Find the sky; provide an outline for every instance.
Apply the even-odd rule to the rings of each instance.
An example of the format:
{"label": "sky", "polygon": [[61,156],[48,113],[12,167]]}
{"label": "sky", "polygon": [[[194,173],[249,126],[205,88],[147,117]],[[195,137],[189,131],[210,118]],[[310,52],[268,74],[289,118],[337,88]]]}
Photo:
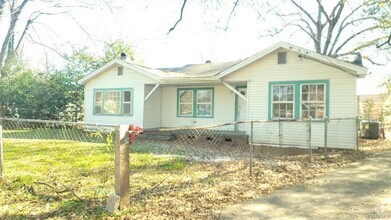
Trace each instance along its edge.
{"label": "sky", "polygon": [[[309,49],[313,49],[308,39],[299,36],[291,37],[289,33],[282,34],[272,38],[259,37],[264,30],[273,26],[272,20],[260,20],[256,11],[249,7],[239,7],[225,30],[230,11],[230,7],[216,9],[215,5],[206,3],[201,5],[196,1],[189,1],[183,19],[172,33],[167,34],[168,31],[178,19],[182,1],[167,0],[155,1],[151,0],[141,1],[134,1],[118,0],[111,9],[103,5],[97,7],[92,10],[88,9],[76,9],[72,11],[73,18],[67,15],[47,17],[43,17],[40,21],[43,25],[36,25],[34,30],[41,41],[46,43],[57,50],[70,50],[72,46],[77,47],[87,45],[98,54],[102,49],[102,42],[110,40],[122,39],[130,43],[134,46],[136,60],[150,67],[172,67],[195,63],[203,63],[207,60],[214,62],[234,61],[248,57],[280,41],[286,42]],[[370,74],[364,79],[358,79],[358,94],[370,94],[383,92],[377,87],[387,74],[391,74],[391,64],[380,67],[367,65]],[[55,55],[50,49],[26,42],[25,56],[35,65],[40,66],[47,58],[52,62],[61,63],[61,58]]]}

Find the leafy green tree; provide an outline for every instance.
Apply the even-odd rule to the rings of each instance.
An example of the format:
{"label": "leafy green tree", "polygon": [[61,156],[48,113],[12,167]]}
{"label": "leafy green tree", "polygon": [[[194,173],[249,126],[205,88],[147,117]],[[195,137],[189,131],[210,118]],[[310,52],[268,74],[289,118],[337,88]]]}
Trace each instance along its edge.
{"label": "leafy green tree", "polygon": [[92,72],[98,68],[102,63],[101,59],[97,58],[92,54],[88,52],[88,48],[84,46],[80,48],[74,48],[70,55],[63,55],[66,60],[66,65],[60,70],[55,74],[63,76],[65,84],[63,86],[63,91],[64,97],[68,101],[65,108],[60,115],[62,120],[71,121],[77,121],[82,120],[83,116],[83,86],[78,84],[77,81],[87,74]]}
{"label": "leafy green tree", "polygon": [[78,84],[77,81],[87,74],[91,73],[108,62],[116,58],[120,57],[121,53],[125,53],[128,57],[133,57],[134,54],[132,45],[121,40],[105,42],[104,47],[104,52],[100,55],[95,55],[89,52],[89,47],[74,48],[71,54],[65,55],[66,63],[65,67],[58,72],[65,76],[66,85],[64,85],[65,98],[69,101],[65,110],[61,112],[61,119],[69,121],[77,121],[82,120],[83,114],[83,95],[84,93],[83,86]]}
{"label": "leafy green tree", "polygon": [[117,40],[113,41],[105,42],[104,50],[104,54],[101,60],[102,63],[106,63],[116,58],[119,58],[121,54],[121,53],[125,53],[129,58],[133,59],[134,53],[134,51],[132,45],[123,41],[124,40]]}
{"label": "leafy green tree", "polygon": [[91,73],[109,61],[120,56],[121,51],[133,56],[133,51],[130,44],[118,40],[105,44],[105,50],[99,55],[95,55],[89,51],[87,47],[76,48],[69,54],[63,55],[67,63],[61,69],[57,69],[49,64],[45,71],[37,71],[27,68],[21,60],[15,60],[14,64],[9,66],[9,70],[13,74],[8,74],[7,77],[0,78],[0,117],[17,117],[31,119],[42,119],[55,120],[78,121],[83,119],[83,86],[78,84],[77,81],[87,74]]}

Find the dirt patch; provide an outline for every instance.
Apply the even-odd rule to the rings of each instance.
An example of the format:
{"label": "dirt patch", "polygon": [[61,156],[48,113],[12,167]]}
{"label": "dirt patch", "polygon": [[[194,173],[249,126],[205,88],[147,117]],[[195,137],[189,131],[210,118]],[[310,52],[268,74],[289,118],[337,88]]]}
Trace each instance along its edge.
{"label": "dirt patch", "polygon": [[391,151],[380,152],[350,165],[345,168],[334,171],[326,175],[319,177],[310,179],[302,183],[286,189],[275,192],[265,198],[265,196],[229,207],[222,212],[221,219],[327,219],[391,219],[391,174],[389,170],[391,163]]}
{"label": "dirt patch", "polygon": [[[175,183],[168,181],[164,181],[156,186],[147,190],[141,195],[133,195],[132,214],[124,215],[133,218],[180,218],[203,219],[219,218],[220,211],[230,205],[249,200],[305,181],[325,174],[367,157],[374,154],[390,148],[389,142],[385,140],[377,140],[373,141],[364,141],[361,143],[362,151],[342,150],[329,150],[329,154],[328,158],[324,158],[322,150],[314,151],[312,164],[308,162],[308,155],[294,153],[281,157],[276,157],[268,161],[256,161],[253,168],[253,176],[249,177],[248,161],[243,160],[214,163],[198,163],[188,169],[194,169],[199,171],[198,177],[183,175],[181,181],[177,179]],[[188,170],[188,174],[194,174],[194,170]]]}

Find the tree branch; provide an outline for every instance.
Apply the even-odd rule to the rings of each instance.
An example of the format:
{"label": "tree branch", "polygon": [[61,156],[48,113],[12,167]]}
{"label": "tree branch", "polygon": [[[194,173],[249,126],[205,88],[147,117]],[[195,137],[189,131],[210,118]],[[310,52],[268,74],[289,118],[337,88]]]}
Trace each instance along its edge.
{"label": "tree branch", "polygon": [[293,0],[290,1],[301,11],[312,21],[314,25],[317,25],[317,21],[315,21],[315,20],[308,12],[308,11],[301,7],[298,3]]}
{"label": "tree branch", "polygon": [[326,17],[327,21],[330,21],[330,18],[324,8],[321,2],[321,0],[317,0],[318,6],[322,14]]}
{"label": "tree branch", "polygon": [[74,189],[72,189],[68,187],[63,184],[60,185],[62,185],[66,188],[62,190],[58,190],[53,186],[47,183],[43,182],[34,182],[34,184],[47,186],[48,187],[54,192],[57,194],[61,194],[66,192],[70,192],[74,197],[76,197],[78,200],[83,201],[85,200],[83,199],[76,194],[73,190]]}
{"label": "tree branch", "polygon": [[373,30],[379,27],[380,26],[376,25],[371,27],[370,27],[362,30],[358,32],[357,32],[351,36],[347,38],[346,39],[335,51],[335,54],[339,54],[337,53],[350,41],[359,35],[361,35],[361,34],[366,32],[369,31]]}
{"label": "tree branch", "polygon": [[180,17],[176,22],[172,28],[170,28],[167,34],[167,35],[175,29],[178,24],[178,23],[182,21],[184,9],[186,5],[187,1],[188,0],[183,0],[183,2],[180,13]]}
{"label": "tree branch", "polygon": [[389,36],[388,37],[388,38],[384,43],[376,45],[376,48],[380,48],[387,44],[391,46],[391,32]]}
{"label": "tree branch", "polygon": [[54,52],[65,60],[67,59],[65,55],[59,52],[58,50],[54,49],[54,48],[42,43],[35,40],[29,35],[26,35],[30,38],[25,38],[31,41],[33,43],[44,47],[49,49]]}
{"label": "tree branch", "polygon": [[[346,27],[345,23],[347,20],[348,19],[364,5],[360,4],[359,6],[354,9],[346,16],[345,16],[343,20],[342,20],[337,33],[336,37],[335,37],[331,47],[329,51],[328,55],[331,56],[336,45],[339,41],[339,38],[341,34]],[[348,23],[350,23],[349,21]]]}
{"label": "tree branch", "polygon": [[14,32],[15,27],[20,15],[22,10],[28,2],[30,0],[23,0],[23,1],[19,6],[15,8],[14,5],[15,2],[14,1],[10,2],[10,13],[11,15],[10,24],[8,28],[7,33],[4,39],[0,53],[0,66],[3,66],[4,62],[4,59],[6,56],[7,51],[9,47],[10,40]]}
{"label": "tree branch", "polygon": [[[328,49],[333,35],[334,29],[340,18],[342,11],[344,7],[344,3],[343,1],[339,1],[339,3],[334,8],[330,16],[332,18],[328,20],[328,25],[329,25],[325,43],[324,42],[323,54],[328,54]],[[336,8],[339,8],[337,14],[335,15],[334,16]]]}
{"label": "tree branch", "polygon": [[223,30],[227,31],[231,18],[239,2],[239,0],[236,0],[232,9],[228,18],[225,29]]}

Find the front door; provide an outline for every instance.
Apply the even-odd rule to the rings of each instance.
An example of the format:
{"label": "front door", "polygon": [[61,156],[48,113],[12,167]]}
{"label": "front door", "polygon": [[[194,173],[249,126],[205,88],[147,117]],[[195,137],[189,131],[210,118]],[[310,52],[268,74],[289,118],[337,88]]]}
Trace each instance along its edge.
{"label": "front door", "polygon": [[[235,108],[236,114],[236,118],[235,116],[236,121],[246,121],[247,119],[247,102],[241,98],[237,95],[236,96],[236,106],[235,104],[236,110]],[[237,87],[237,91],[241,93],[243,96],[247,97],[247,87]],[[235,130],[240,131],[245,131],[246,129],[246,125],[244,124],[238,124],[235,126]]]}

